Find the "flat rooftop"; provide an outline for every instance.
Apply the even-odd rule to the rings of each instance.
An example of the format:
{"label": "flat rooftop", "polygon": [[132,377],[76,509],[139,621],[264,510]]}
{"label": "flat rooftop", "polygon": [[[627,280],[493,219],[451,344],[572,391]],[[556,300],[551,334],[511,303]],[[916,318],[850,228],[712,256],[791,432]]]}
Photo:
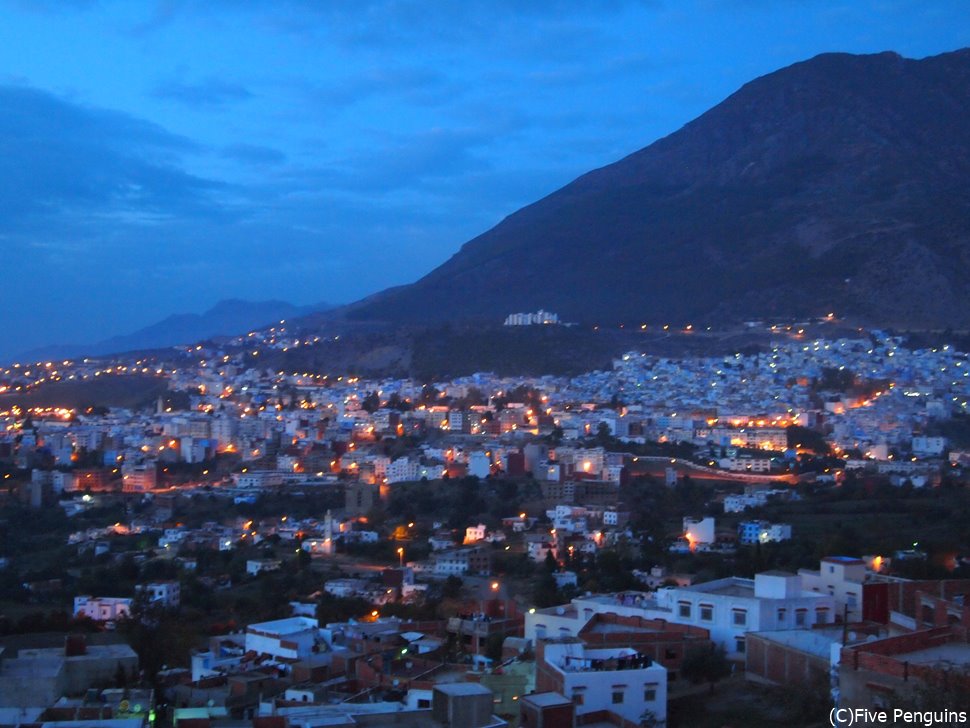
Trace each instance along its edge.
{"label": "flat rooftop", "polygon": [[754,597],[755,580],[736,577],[727,577],[684,587],[678,587],[676,591],[739,597]]}
{"label": "flat rooftop", "polygon": [[492,691],[486,687],[478,683],[459,682],[461,683],[435,684],[434,689],[449,695],[454,696],[485,695],[493,695]]}
{"label": "flat rooftop", "polygon": [[620,633],[625,634],[629,633],[646,634],[655,634],[660,633],[664,630],[655,629],[639,626],[631,626],[623,624],[606,623],[594,621],[591,626],[584,630],[584,634],[593,634]]}
{"label": "flat rooftop", "polygon": [[255,623],[248,625],[247,630],[249,629],[261,632],[274,634],[288,634],[317,628],[317,620],[306,617],[292,617],[283,619],[259,623]]}
{"label": "flat rooftop", "polygon": [[[830,652],[832,643],[841,643],[843,633],[842,626],[831,629],[800,629],[756,632],[751,634],[758,637],[826,660],[830,660]],[[864,635],[862,640],[849,641],[851,645],[864,640]]]}
{"label": "flat rooftop", "polygon": [[970,644],[954,642],[896,656],[896,659],[904,659],[911,664],[932,665],[943,664],[963,668],[970,668]]}
{"label": "flat rooftop", "polygon": [[522,696],[521,700],[532,704],[538,707],[547,707],[571,705],[572,701],[566,698],[562,695],[556,692],[546,692],[542,693],[536,693]]}

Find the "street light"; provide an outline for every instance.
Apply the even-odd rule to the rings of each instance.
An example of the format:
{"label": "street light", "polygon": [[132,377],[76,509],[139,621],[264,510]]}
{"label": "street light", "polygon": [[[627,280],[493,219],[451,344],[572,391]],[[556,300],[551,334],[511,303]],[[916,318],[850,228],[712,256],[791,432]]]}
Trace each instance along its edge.
{"label": "street light", "polygon": [[404,564],[404,548],[402,547],[398,547],[397,552],[399,556],[399,562],[401,567],[403,568]]}

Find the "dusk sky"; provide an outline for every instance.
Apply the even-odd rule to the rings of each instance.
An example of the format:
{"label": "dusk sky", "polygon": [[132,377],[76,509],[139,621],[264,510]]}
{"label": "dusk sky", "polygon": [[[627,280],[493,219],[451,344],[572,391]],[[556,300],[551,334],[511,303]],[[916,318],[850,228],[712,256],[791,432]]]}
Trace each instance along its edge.
{"label": "dusk sky", "polygon": [[755,77],[826,51],[865,53],[893,50],[918,58],[970,45],[970,16],[965,2],[774,0],[503,0],[443,2],[246,0],[166,1],[27,0],[0,3],[0,270],[0,359],[44,344],[90,342],[135,329],[176,312],[200,312],[223,298],[343,303],[423,275],[506,215],[594,168],[616,160],[674,131]]}

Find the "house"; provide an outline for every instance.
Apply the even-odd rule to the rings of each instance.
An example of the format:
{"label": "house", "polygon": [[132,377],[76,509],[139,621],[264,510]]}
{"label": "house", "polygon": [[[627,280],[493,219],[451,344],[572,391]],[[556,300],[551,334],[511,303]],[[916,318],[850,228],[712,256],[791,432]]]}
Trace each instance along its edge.
{"label": "house", "polygon": [[491,569],[489,552],[481,546],[467,546],[438,552],[433,555],[434,564],[433,573],[439,576],[474,574],[488,575]]}
{"label": "house", "polygon": [[281,560],[275,559],[259,559],[255,560],[247,560],[246,565],[246,573],[254,576],[264,572],[276,571],[280,569],[282,564]]}
{"label": "house", "polygon": [[714,642],[725,649],[729,657],[742,658],[745,651],[745,634],[750,631],[804,628],[832,623],[835,619],[835,601],[833,597],[804,590],[798,575],[778,571],[757,573],[754,580],[731,577],[685,587],[677,587],[659,590],[656,597],[658,606],[670,610],[670,619],[680,624],[696,625],[708,629]]}
{"label": "house", "polygon": [[766,521],[745,521],[738,524],[738,536],[740,543],[748,545],[760,543],[770,543],[779,542],[791,539],[791,524],[773,524]]}
{"label": "house", "polygon": [[269,655],[279,659],[300,660],[310,657],[320,640],[318,636],[318,623],[316,619],[307,617],[291,617],[284,619],[247,625],[245,637],[245,651]]}
{"label": "house", "polygon": [[97,598],[86,595],[74,597],[73,614],[77,616],[85,616],[95,621],[104,622],[113,621],[128,616],[131,608],[132,599],[128,598],[108,597],[101,597]]}
{"label": "house", "polygon": [[145,593],[150,603],[164,608],[171,609],[179,607],[180,603],[180,585],[178,581],[170,580],[172,581],[156,582],[136,586],[136,591]]}
{"label": "house", "polygon": [[638,726],[645,713],[660,721],[666,720],[667,686],[667,672],[665,668],[637,650],[625,647],[590,648],[575,638],[539,640],[536,649],[536,692],[556,692],[572,700],[577,718],[590,713],[609,711]]}
{"label": "house", "polygon": [[[859,708],[891,709],[904,704],[921,690],[938,693],[941,707],[962,710],[966,707],[949,701],[970,695],[970,645],[966,640],[966,626],[958,624],[932,628],[844,647],[841,651],[839,673],[840,694],[839,707],[848,709]],[[946,722],[965,722],[965,712],[963,718],[947,717]],[[953,713],[944,709],[945,714]]]}

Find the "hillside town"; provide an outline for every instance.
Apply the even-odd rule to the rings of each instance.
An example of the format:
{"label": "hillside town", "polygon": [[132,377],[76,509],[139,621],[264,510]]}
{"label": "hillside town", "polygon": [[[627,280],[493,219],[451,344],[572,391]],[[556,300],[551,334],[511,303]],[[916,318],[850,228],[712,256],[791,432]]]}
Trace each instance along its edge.
{"label": "hillside town", "polygon": [[[757,703],[759,691],[781,690],[791,700],[764,719],[827,721],[828,710],[925,705],[970,690],[970,540],[962,520],[939,532],[939,507],[965,509],[970,447],[963,425],[970,396],[970,360],[950,346],[918,350],[879,330],[847,338],[810,338],[798,326],[775,326],[770,347],[726,355],[673,358],[630,351],[606,369],[572,377],[501,377],[485,373],[434,382],[281,371],[259,367],[260,355],[321,343],[280,325],[219,344],[206,343],[141,358],[33,363],[0,370],[0,393],[30,392],[47,383],[145,378],[162,386],[144,407],[15,406],[0,413],[0,471],[5,486],[0,674],[0,724],[138,727],[157,722],[188,728],[252,725],[652,726],[689,724],[695,705],[727,700],[721,681]],[[910,514],[883,532],[855,529],[838,514],[905,500]],[[531,320],[509,317],[508,326],[556,322],[554,313]]]}

